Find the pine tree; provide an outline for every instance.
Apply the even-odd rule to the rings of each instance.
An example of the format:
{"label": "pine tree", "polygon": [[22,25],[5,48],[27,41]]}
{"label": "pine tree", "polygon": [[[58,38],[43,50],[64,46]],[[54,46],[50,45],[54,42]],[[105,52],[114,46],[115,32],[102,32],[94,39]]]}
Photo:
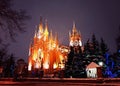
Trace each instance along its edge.
{"label": "pine tree", "polygon": [[68,77],[72,76],[72,66],[73,62],[72,64],[74,55],[74,51],[73,47],[70,47],[70,53],[68,54],[68,58],[66,63],[65,66],[65,77],[70,78]]}
{"label": "pine tree", "polygon": [[14,71],[15,62],[14,55],[12,53],[9,57],[9,58],[6,59],[4,63],[6,64],[4,65],[6,65],[4,69],[4,73],[5,77],[13,77]]}
{"label": "pine tree", "polygon": [[[120,50],[120,36],[119,34],[116,40],[117,47],[117,51]],[[120,31],[120,25],[119,27],[119,33]]]}
{"label": "pine tree", "polygon": [[98,53],[99,55],[99,44],[97,40],[95,35],[93,33],[92,37],[92,41],[93,49],[93,54],[97,55]]}
{"label": "pine tree", "polygon": [[68,59],[67,63],[68,65],[72,65],[73,58],[74,56],[74,51],[72,46],[70,49],[70,53],[68,55]]}
{"label": "pine tree", "polygon": [[84,47],[84,51],[83,52],[86,57],[90,52],[90,48],[89,43],[90,45],[89,40],[88,38],[86,45],[85,43]]}
{"label": "pine tree", "polygon": [[104,55],[109,49],[108,50],[107,46],[104,41],[102,37],[101,39],[100,47],[101,51],[101,54]]}
{"label": "pine tree", "polygon": [[71,76],[76,78],[80,77],[78,78],[82,77],[86,77],[85,70],[85,66],[83,64],[83,56],[82,51],[80,46],[75,47],[77,46],[73,47],[70,47],[70,53],[68,55],[68,61],[66,62],[65,73],[65,77],[70,77]]}

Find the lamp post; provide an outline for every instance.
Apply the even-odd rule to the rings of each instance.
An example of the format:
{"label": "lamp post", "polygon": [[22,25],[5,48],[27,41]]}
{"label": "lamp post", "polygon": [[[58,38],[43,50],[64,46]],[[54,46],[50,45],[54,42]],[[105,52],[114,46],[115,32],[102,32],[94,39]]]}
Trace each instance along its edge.
{"label": "lamp post", "polygon": [[103,66],[103,62],[101,60],[98,64],[102,67]]}

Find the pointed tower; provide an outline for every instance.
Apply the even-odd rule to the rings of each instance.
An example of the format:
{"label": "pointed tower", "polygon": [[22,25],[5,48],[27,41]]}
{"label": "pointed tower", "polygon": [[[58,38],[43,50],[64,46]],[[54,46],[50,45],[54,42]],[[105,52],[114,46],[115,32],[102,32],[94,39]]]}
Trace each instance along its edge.
{"label": "pointed tower", "polygon": [[[63,55],[60,49],[59,50],[59,45],[57,35],[54,37],[51,30],[50,35],[48,29],[48,24],[46,19],[45,24],[44,23],[43,21],[42,23],[42,16],[40,19],[40,23],[38,27],[37,25],[37,31],[36,29],[35,34],[34,36],[32,45],[30,46],[29,53],[29,57],[28,62],[29,60],[28,69],[29,71],[33,71],[34,70],[39,69],[45,72],[43,73],[46,75],[54,73],[54,71],[62,70],[64,68],[64,64],[62,63],[63,59],[65,62],[65,57],[61,56]],[[63,65],[62,67],[60,66],[58,66],[58,64]],[[44,25],[46,26],[43,26]]]}
{"label": "pointed tower", "polygon": [[55,40],[57,46],[58,44],[58,36],[56,32],[55,34]]}
{"label": "pointed tower", "polygon": [[39,27],[37,35],[38,38],[41,39],[43,35],[43,28],[42,17],[40,17],[40,23],[38,27]]}
{"label": "pointed tower", "polygon": [[39,30],[42,34],[43,32],[43,28],[42,17],[40,17],[40,19]]}
{"label": "pointed tower", "polygon": [[53,40],[53,36],[52,31],[51,29],[50,34],[49,40],[52,42]]}
{"label": "pointed tower", "polygon": [[77,30],[75,24],[75,22],[73,22],[73,26],[72,33],[69,32],[69,37],[70,41],[69,46],[73,46],[72,47],[76,46],[80,46],[81,48],[82,44],[81,39],[81,35]]}
{"label": "pointed tower", "polygon": [[47,20],[46,20],[44,33],[44,41],[48,40],[49,33],[48,30],[48,25]]}
{"label": "pointed tower", "polygon": [[28,62],[29,62],[28,65],[28,70],[31,71],[32,65],[32,43],[30,43],[29,48],[29,53],[28,57],[29,55]]}
{"label": "pointed tower", "polygon": [[74,21],[73,24],[72,34],[75,35],[78,33],[76,29],[76,26]]}
{"label": "pointed tower", "polygon": [[[34,46],[37,42],[37,30],[35,30],[34,39],[33,38]],[[36,27],[37,29],[37,26]]]}

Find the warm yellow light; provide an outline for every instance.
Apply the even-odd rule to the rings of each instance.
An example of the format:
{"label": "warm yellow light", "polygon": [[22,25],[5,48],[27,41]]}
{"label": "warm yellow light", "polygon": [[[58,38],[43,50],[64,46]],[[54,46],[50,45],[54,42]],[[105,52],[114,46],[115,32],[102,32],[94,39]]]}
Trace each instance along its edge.
{"label": "warm yellow light", "polygon": [[[42,23],[42,21],[39,26],[39,30],[37,29],[36,33],[35,31],[35,35],[32,45],[30,47],[29,52],[29,56],[31,63],[29,63],[28,70],[32,70],[33,67],[33,69],[36,68],[34,69],[39,68],[37,69],[42,68],[44,70],[48,69],[50,70],[44,72],[47,73],[51,73],[55,70],[54,69],[58,68],[56,69],[59,70],[65,67],[63,66],[65,65],[58,65],[60,64],[64,64],[66,60],[65,61],[65,57],[64,53],[69,52],[63,48],[59,49],[59,45],[58,40],[56,35],[55,39],[52,35],[52,31],[49,36],[49,33],[47,23],[45,24],[45,28]],[[63,52],[63,53],[61,52],[62,50]]]}
{"label": "warm yellow light", "polygon": [[33,54],[33,60],[35,61],[37,59],[38,55],[38,51],[35,50]]}
{"label": "warm yellow light", "polygon": [[61,64],[59,65],[61,69],[64,69],[65,67],[65,65],[63,64]]}
{"label": "warm yellow light", "polygon": [[53,69],[56,69],[58,67],[57,63],[54,63],[53,65]]}
{"label": "warm yellow light", "polygon": [[41,58],[45,57],[44,56],[44,53],[42,51],[41,53]]}
{"label": "warm yellow light", "polygon": [[48,31],[45,30],[44,35],[47,37],[49,35]]}
{"label": "warm yellow light", "polygon": [[44,63],[43,65],[44,69],[49,69],[49,64],[48,63]]}
{"label": "warm yellow light", "polygon": [[31,71],[32,67],[31,60],[28,65],[28,71]]}
{"label": "warm yellow light", "polygon": [[54,44],[53,42],[52,47],[55,48],[56,46],[55,42]]}
{"label": "warm yellow light", "polygon": [[80,39],[79,44],[81,47],[82,45],[82,43]]}
{"label": "warm yellow light", "polygon": [[29,49],[29,57],[31,54],[31,46]]}
{"label": "warm yellow light", "polygon": [[35,68],[39,68],[40,67],[38,63],[36,63],[35,66]]}
{"label": "warm yellow light", "polygon": [[68,52],[68,49],[64,49],[64,52]]}
{"label": "warm yellow light", "polygon": [[61,64],[64,59],[62,55],[60,55],[59,57],[60,59]]}
{"label": "warm yellow light", "polygon": [[39,32],[42,33],[43,33],[43,27],[41,23],[39,26]]}
{"label": "warm yellow light", "polygon": [[36,59],[35,65],[35,69],[36,67],[37,69],[41,67],[41,61],[38,59]]}

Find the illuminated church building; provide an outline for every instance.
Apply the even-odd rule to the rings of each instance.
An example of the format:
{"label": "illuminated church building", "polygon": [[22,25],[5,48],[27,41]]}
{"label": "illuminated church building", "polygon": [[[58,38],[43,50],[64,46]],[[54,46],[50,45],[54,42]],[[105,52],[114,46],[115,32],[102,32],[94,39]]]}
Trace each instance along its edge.
{"label": "illuminated church building", "polygon": [[[35,30],[35,34],[33,40],[34,41],[30,44],[29,51],[29,60],[28,69],[29,71],[33,70],[37,68],[38,69],[42,69],[46,74],[48,73],[52,73],[56,70],[61,70],[65,68],[65,63],[67,60],[67,54],[68,54],[70,49],[68,48],[70,47],[64,46],[60,46],[58,40],[57,35],[54,37],[53,38],[52,31],[49,33],[48,29],[48,25],[46,21],[45,26],[44,28],[43,24],[41,19],[40,22],[40,23],[36,31]],[[75,47],[80,46],[82,46],[81,37],[80,33],[76,30],[75,24],[73,24],[73,26],[72,33],[69,33],[69,39],[70,41],[69,46]]]}
{"label": "illuminated church building", "polygon": [[79,52],[79,49],[77,48],[82,48],[80,50],[83,50],[82,41],[81,40],[81,36],[80,32],[78,32],[76,28],[75,23],[73,23],[73,26],[72,33],[69,32],[69,39],[70,43],[69,41],[69,46],[74,48],[74,51],[76,51],[76,53]]}

